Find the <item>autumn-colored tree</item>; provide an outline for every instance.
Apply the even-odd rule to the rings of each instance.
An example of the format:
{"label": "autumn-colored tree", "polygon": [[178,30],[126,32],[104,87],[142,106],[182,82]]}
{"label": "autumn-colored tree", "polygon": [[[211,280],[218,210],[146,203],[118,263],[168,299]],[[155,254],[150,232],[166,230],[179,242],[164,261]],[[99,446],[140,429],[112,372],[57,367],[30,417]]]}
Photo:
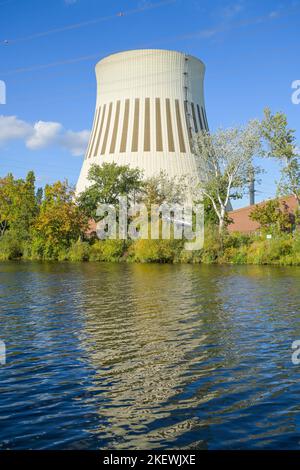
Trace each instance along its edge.
{"label": "autumn-colored tree", "polygon": [[261,228],[266,231],[271,231],[275,230],[283,232],[290,232],[293,226],[293,219],[290,213],[289,213],[287,205],[284,202],[280,204],[280,201],[277,199],[267,201],[266,203],[260,205],[256,205],[249,215],[250,219],[259,223]]}
{"label": "autumn-colored tree", "polygon": [[44,192],[44,197],[41,203],[39,213],[34,223],[33,230],[33,241],[34,249],[43,257],[47,258],[56,257],[61,249],[66,249],[70,246],[71,242],[78,239],[84,231],[86,227],[86,218],[75,201],[74,196],[74,190],[70,187],[66,181],[62,182],[59,181],[51,185],[46,185]]}

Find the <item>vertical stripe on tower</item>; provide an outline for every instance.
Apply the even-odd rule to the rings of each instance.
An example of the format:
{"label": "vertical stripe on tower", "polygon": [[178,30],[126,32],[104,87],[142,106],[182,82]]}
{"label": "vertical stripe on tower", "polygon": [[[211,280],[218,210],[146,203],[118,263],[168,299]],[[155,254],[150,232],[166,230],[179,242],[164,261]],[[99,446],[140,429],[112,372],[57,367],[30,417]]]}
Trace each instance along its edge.
{"label": "vertical stripe on tower", "polygon": [[139,103],[140,101],[137,97],[135,100],[134,119],[133,131],[132,142],[132,146],[131,151],[133,152],[137,152],[138,150],[138,144],[139,124]]}
{"label": "vertical stripe on tower", "polygon": [[186,101],[185,100],[184,105],[185,112],[186,124],[188,133],[190,149],[192,152],[192,139],[193,139],[191,126],[190,123],[190,116],[188,108],[188,102]]}
{"label": "vertical stripe on tower", "polygon": [[126,152],[127,142],[128,127],[129,119],[129,107],[130,103],[129,99],[126,99],[125,103],[124,116],[122,133],[121,140],[120,148],[120,152],[122,153]]}
{"label": "vertical stripe on tower", "polygon": [[95,110],[94,120],[93,121],[92,132],[91,132],[89,144],[86,155],[86,158],[90,158],[91,156],[92,146],[93,148],[95,137],[95,133],[100,112],[101,108],[100,106],[99,108]]}
{"label": "vertical stripe on tower", "polygon": [[118,128],[119,119],[120,111],[120,100],[117,101],[115,117],[114,122],[113,132],[112,137],[110,149],[110,154],[114,153],[115,151],[116,143]]}
{"label": "vertical stripe on tower", "polygon": [[[97,136],[96,147],[95,145],[94,155],[95,157],[98,153],[98,150],[99,148],[102,131],[104,122],[104,120],[106,112],[106,104],[105,104],[102,111],[102,115],[101,119],[100,130],[96,131],[95,138],[97,134]],[[99,113],[99,117],[100,119],[100,115]]]}
{"label": "vertical stripe on tower", "polygon": [[209,127],[206,113],[206,109],[204,107],[204,114],[206,123],[207,131],[209,131]]}
{"label": "vertical stripe on tower", "polygon": [[145,98],[145,113],[144,132],[144,151],[150,151],[150,98]]}
{"label": "vertical stripe on tower", "polygon": [[203,121],[205,125],[206,130],[208,131],[208,126],[205,115],[203,107],[201,106],[202,113],[203,119]]}
{"label": "vertical stripe on tower", "polygon": [[185,153],[186,151],[184,140],[182,124],[181,116],[180,112],[179,101],[177,98],[175,101],[176,117],[177,125],[177,129],[179,141],[180,152]]}
{"label": "vertical stripe on tower", "polygon": [[108,137],[110,126],[112,110],[112,101],[109,105],[108,117],[107,119],[106,128],[103,141],[101,152],[101,155],[105,154]]}
{"label": "vertical stripe on tower", "polygon": [[168,144],[168,148],[170,152],[174,152],[175,151],[174,140],[172,125],[171,114],[170,99],[168,98],[166,98],[166,108],[167,126]]}
{"label": "vertical stripe on tower", "polygon": [[196,133],[198,132],[198,128],[197,123],[195,111],[194,103],[191,103],[192,113],[194,125],[194,128]]}
{"label": "vertical stripe on tower", "polygon": [[200,108],[198,104],[197,105],[197,109],[199,121],[200,127],[203,132],[204,128],[201,117]]}
{"label": "vertical stripe on tower", "polygon": [[162,133],[162,129],[161,114],[160,99],[158,98],[156,98],[156,150],[159,151],[163,151]]}

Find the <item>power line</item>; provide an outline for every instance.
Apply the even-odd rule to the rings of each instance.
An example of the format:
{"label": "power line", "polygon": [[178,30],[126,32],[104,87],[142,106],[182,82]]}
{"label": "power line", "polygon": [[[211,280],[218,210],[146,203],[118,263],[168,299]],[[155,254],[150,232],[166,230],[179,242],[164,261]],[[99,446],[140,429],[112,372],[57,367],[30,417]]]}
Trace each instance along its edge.
{"label": "power line", "polygon": [[140,13],[144,11],[150,10],[162,7],[177,2],[177,0],[165,0],[158,3],[150,3],[138,8],[129,10],[111,15],[104,16],[78,23],[72,24],[65,26],[53,29],[32,34],[24,37],[13,39],[4,39],[0,45],[5,46],[36,39],[63,32],[77,29],[89,26],[103,22],[112,20],[118,17],[122,17],[129,16]]}
{"label": "power line", "polygon": [[67,64],[77,63],[79,62],[91,60],[96,58],[99,57],[99,54],[93,54],[91,55],[90,55],[74,58],[61,61],[54,62],[46,64],[36,65],[29,67],[25,67],[17,69],[1,72],[0,71],[1,76],[3,76],[27,72],[40,70]]}
{"label": "power line", "polygon": [[[73,64],[100,58],[100,53],[99,53],[73,58],[67,59],[60,61],[53,62],[45,64],[34,65],[27,67],[22,67],[15,69],[4,71],[0,71],[1,76],[14,75],[21,73],[37,71],[56,67],[71,64]],[[170,40],[174,41],[175,40],[182,40],[188,38],[192,38],[193,32],[192,34],[187,35],[167,37],[160,39],[164,42]],[[163,2],[163,4],[173,3],[178,0],[170,0],[167,2]],[[199,33],[197,31],[194,35],[199,37]],[[144,45],[143,48],[150,47],[149,43],[148,46]],[[161,6],[162,4],[156,4]],[[154,44],[152,41],[152,46]],[[139,10],[135,10],[136,12]]]}

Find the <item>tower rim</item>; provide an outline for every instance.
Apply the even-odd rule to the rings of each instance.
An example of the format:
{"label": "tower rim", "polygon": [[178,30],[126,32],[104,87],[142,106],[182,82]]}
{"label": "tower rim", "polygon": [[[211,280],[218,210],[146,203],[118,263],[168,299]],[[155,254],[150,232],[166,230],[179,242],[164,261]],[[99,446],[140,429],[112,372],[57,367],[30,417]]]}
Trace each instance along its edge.
{"label": "tower rim", "polygon": [[95,68],[96,68],[100,65],[101,65],[111,58],[118,56],[126,55],[131,53],[134,54],[150,52],[173,53],[195,60],[200,63],[204,68],[205,69],[206,68],[205,64],[202,60],[195,56],[182,51],[175,50],[171,49],[151,48],[139,48],[137,49],[129,49],[117,51],[107,55],[103,57],[96,63]]}

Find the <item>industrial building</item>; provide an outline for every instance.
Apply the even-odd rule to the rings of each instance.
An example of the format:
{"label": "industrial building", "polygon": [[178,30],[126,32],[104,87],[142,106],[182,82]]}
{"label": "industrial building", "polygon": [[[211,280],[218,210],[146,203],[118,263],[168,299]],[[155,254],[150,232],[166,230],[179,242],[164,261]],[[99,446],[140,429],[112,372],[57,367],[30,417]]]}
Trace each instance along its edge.
{"label": "industrial building", "polygon": [[187,175],[195,177],[197,173],[193,152],[193,135],[200,130],[208,130],[208,125],[204,101],[203,85],[205,70],[203,62],[196,58],[176,51],[147,49],[129,51],[113,54],[103,59],[96,65],[97,97],[92,132],[77,185],[77,194],[83,191],[88,185],[88,170],[92,164],[100,165],[106,162],[114,162],[120,165],[128,164],[132,167],[138,167],[143,171],[146,178],[164,171],[171,177]]}

